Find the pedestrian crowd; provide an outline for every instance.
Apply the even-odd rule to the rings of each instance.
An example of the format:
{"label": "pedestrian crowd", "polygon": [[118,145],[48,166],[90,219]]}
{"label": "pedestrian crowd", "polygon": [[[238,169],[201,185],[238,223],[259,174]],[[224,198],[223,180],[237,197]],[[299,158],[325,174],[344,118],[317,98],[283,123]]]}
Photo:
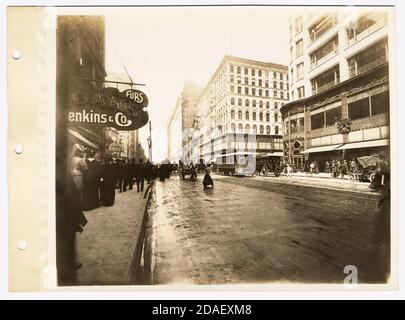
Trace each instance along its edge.
{"label": "pedestrian crowd", "polygon": [[171,176],[172,168],[171,164],[155,165],[148,161],[144,162],[143,159],[115,159],[110,156],[105,156],[102,160],[98,153],[91,158],[86,156],[87,150],[76,143],[67,163],[68,171],[63,186],[63,190],[56,190],[62,192],[58,200],[58,206],[62,208],[57,217],[58,269],[62,283],[69,284],[74,283],[75,271],[82,266],[76,261],[75,242],[76,232],[82,232],[87,220],[83,211],[90,211],[102,206],[110,207],[114,205],[117,191],[121,193],[133,190],[135,185],[137,192],[144,192],[145,181],[149,184],[158,177],[162,181]]}

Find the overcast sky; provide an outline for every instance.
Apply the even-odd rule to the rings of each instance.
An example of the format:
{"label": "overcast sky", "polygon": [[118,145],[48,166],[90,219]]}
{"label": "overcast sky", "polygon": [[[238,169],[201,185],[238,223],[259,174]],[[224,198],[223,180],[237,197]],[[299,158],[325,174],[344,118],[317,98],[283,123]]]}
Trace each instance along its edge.
{"label": "overcast sky", "polygon": [[[167,157],[167,123],[177,98],[180,94],[184,80],[191,80],[197,84],[205,85],[225,54],[287,65],[289,61],[288,36],[288,18],[292,8],[272,7],[176,7],[110,8],[92,8],[88,13],[105,15],[106,29],[106,72],[125,73],[120,60],[124,63],[129,73],[135,82],[144,83],[146,87],[138,87],[150,97],[148,109],[153,129],[153,161],[160,161]],[[142,145],[146,148],[147,126],[139,130]],[[87,14],[82,8],[79,13]]]}

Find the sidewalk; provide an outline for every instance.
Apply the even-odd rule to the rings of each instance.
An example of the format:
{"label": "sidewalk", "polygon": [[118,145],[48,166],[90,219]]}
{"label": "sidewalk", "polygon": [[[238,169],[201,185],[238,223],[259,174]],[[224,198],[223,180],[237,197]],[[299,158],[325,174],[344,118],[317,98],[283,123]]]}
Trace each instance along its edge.
{"label": "sidewalk", "polygon": [[[251,179],[256,179],[262,181],[266,181],[270,183],[276,183],[287,184],[317,188],[334,190],[352,192],[366,194],[372,196],[379,196],[379,193],[371,190],[368,187],[370,183],[368,182],[358,182],[360,181],[351,182],[347,179],[343,178],[330,178],[330,174],[321,173],[319,174],[308,174],[294,173],[291,177],[287,177],[284,173],[278,177],[273,176],[275,175],[265,176],[255,176],[252,178],[245,177]],[[217,178],[225,177],[226,176],[217,175]]]}
{"label": "sidewalk", "polygon": [[[79,234],[76,241],[77,261],[81,263],[82,267],[77,271],[77,285],[111,285],[128,284],[130,268],[138,238],[141,232],[142,221],[146,204],[146,199],[143,199],[144,192],[137,193],[136,190],[128,190],[123,193],[116,192],[116,196],[114,205],[110,207],[106,207],[102,206],[94,210],[85,212],[88,223],[85,227],[83,232]],[[145,184],[145,191],[148,185]]]}

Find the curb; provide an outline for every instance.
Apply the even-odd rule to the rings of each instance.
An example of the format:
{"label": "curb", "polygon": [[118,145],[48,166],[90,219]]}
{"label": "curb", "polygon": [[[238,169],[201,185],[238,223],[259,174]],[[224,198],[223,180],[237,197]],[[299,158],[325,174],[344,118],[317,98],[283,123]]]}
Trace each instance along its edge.
{"label": "curb", "polygon": [[144,193],[143,199],[147,199],[142,220],[141,228],[141,232],[137,240],[135,247],[128,274],[128,285],[140,284],[144,284],[144,275],[142,263],[147,224],[148,220],[148,212],[151,204],[152,192],[155,183],[156,182],[152,181],[147,188]]}
{"label": "curb", "polygon": [[[261,181],[266,181],[266,183],[272,183],[288,185],[295,186],[310,188],[327,190],[338,191],[340,192],[360,194],[372,197],[379,197],[380,193],[367,190],[354,190],[332,186],[316,185],[301,183],[298,181],[282,181],[270,180],[264,179],[267,177],[262,177]],[[291,177],[296,179],[299,177]],[[323,179],[321,178],[315,178],[318,179]]]}

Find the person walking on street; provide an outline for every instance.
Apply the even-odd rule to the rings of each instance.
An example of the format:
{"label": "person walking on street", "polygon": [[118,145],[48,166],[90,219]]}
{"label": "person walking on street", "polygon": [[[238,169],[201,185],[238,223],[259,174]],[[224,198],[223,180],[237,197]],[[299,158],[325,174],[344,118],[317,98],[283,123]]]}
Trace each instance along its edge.
{"label": "person walking on street", "polygon": [[211,187],[212,189],[214,186],[214,184],[212,179],[210,175],[211,171],[210,167],[207,167],[206,170],[206,172],[203,179],[203,183],[204,189]]}

